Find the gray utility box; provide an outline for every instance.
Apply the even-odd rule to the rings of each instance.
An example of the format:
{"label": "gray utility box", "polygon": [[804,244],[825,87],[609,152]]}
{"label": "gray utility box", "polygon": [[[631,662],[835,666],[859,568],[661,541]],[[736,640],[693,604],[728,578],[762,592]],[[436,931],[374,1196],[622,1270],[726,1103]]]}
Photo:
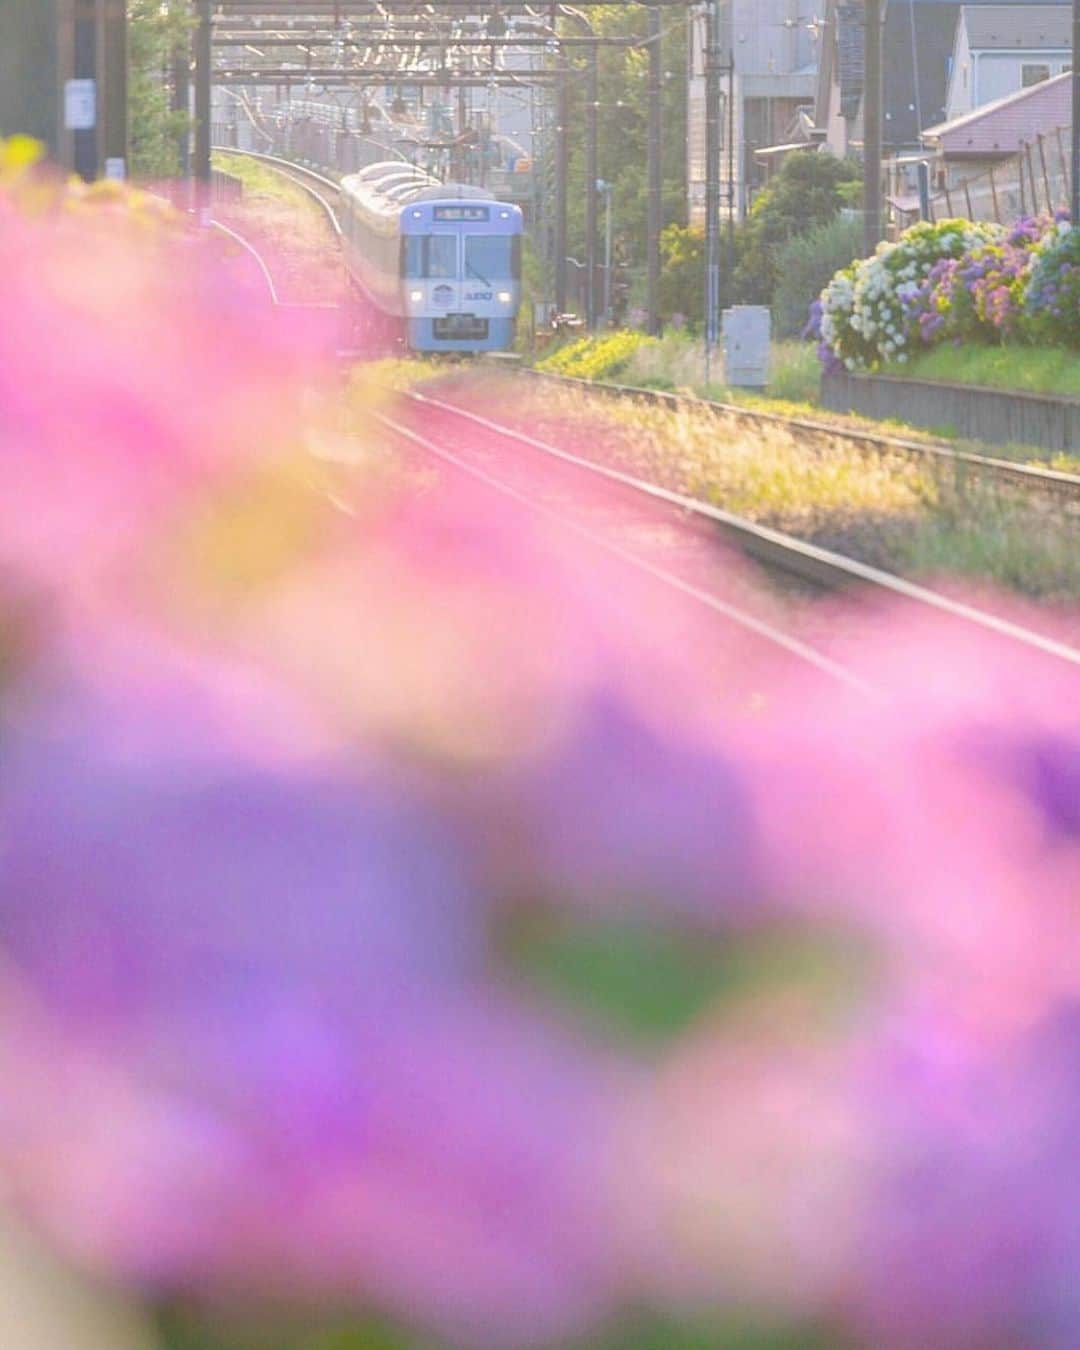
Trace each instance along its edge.
{"label": "gray utility box", "polygon": [[723,311],[722,322],[722,334],[726,382],[732,386],[763,388],[768,384],[770,362],[771,316],[769,308],[761,306],[737,306]]}

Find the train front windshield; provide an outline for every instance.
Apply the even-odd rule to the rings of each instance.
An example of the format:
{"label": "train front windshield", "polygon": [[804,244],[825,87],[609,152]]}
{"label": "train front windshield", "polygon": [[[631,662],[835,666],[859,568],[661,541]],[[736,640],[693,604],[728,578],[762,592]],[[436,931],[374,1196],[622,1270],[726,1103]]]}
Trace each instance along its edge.
{"label": "train front windshield", "polygon": [[464,245],[464,268],[466,277],[490,284],[496,280],[518,279],[520,272],[520,240],[518,236],[495,235],[465,236]]}
{"label": "train front windshield", "polygon": [[447,234],[443,235],[403,235],[404,254],[403,261],[403,273],[405,277],[415,279],[458,279],[457,235]]}
{"label": "train front windshield", "polygon": [[486,284],[519,279],[521,264],[520,238],[516,236],[494,235],[472,235],[464,237],[461,268],[459,273],[458,235],[403,235],[402,274],[408,279],[451,280],[462,278],[478,280]]}

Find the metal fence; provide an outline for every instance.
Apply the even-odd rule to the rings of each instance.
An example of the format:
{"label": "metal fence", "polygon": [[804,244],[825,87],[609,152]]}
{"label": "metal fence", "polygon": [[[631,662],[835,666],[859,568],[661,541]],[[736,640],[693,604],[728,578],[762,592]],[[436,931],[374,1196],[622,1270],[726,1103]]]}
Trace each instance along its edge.
{"label": "metal fence", "polygon": [[[1047,135],[1037,134],[1032,141],[1022,142],[1018,153],[981,173],[948,183],[930,197],[930,219],[960,218],[1009,224],[1024,216],[1037,215],[1068,207],[1070,201],[1069,128],[1057,128]],[[899,212],[901,225],[911,224],[918,215],[917,211]]]}

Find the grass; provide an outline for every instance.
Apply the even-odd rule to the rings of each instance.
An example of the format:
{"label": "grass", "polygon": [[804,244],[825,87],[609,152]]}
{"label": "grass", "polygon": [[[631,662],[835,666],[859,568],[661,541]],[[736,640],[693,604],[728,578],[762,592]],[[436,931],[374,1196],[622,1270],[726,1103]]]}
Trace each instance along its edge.
{"label": "grass", "polygon": [[[1080,456],[1067,454],[1051,455],[1037,447],[1017,444],[988,447],[981,443],[959,438],[954,427],[919,427],[894,418],[874,419],[860,415],[824,412],[819,403],[820,367],[814,344],[795,341],[773,343],[769,386],[763,391],[736,388],[705,378],[703,344],[682,334],[673,332],[658,340],[644,340],[630,347],[629,353],[613,370],[605,364],[600,346],[590,347],[586,343],[600,344],[604,339],[581,340],[556,352],[552,361],[538,363],[538,368],[650,389],[683,393],[787,417],[808,418],[834,427],[925,442],[951,442],[959,450],[1053,467],[1065,472],[1080,473]],[[1070,354],[1011,349],[973,349],[972,368],[979,368],[987,356],[999,364],[1008,352],[1021,352],[1027,357],[1045,355],[1047,370],[1078,364]],[[922,376],[923,365],[904,366],[890,372]],[[945,360],[944,350],[929,353],[921,360]],[[572,346],[581,346],[582,359],[575,361]],[[931,371],[925,378],[956,378]],[[592,365],[606,366],[600,374],[592,373]],[[1071,373],[1080,392],[1080,374]]]}
{"label": "grass", "polygon": [[956,346],[945,344],[923,353],[904,366],[890,367],[884,372],[909,378],[952,382],[1041,394],[1053,394],[1080,398],[1080,360],[1077,353],[1059,348],[1042,348],[1022,346],[982,347],[975,345]]}
{"label": "grass", "polygon": [[219,154],[214,155],[214,166],[239,179],[244,185],[243,199],[218,210],[221,218],[266,253],[283,299],[296,302],[335,303],[341,300],[342,276],[339,247],[321,207],[301,188],[270,167],[240,154]]}
{"label": "grass", "polygon": [[931,580],[944,574],[997,584],[1029,597],[1066,604],[1080,597],[1080,555],[1075,548],[1075,520],[1048,504],[905,457],[861,450],[842,438],[823,433],[810,441],[777,424],[749,425],[733,416],[694,409],[598,399],[584,390],[540,384],[525,386],[511,376],[474,372],[449,376],[443,387],[458,402],[490,412],[499,419],[598,461],[615,464],[650,480],[890,571]]}
{"label": "grass", "polygon": [[759,402],[774,400],[815,405],[821,374],[813,345],[794,341],[773,343],[769,386],[764,393],[729,386],[722,380],[722,358],[715,356],[711,371],[706,371],[704,343],[683,333],[673,331],[655,340],[630,330],[577,338],[538,361],[538,368],[581,378],[614,381],[651,389],[683,391],[725,402]]}

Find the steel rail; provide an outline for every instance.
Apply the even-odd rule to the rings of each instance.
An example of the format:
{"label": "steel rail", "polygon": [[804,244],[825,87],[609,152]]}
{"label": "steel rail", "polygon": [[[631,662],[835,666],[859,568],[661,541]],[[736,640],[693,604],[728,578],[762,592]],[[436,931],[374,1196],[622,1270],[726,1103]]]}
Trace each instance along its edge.
{"label": "steel rail", "polygon": [[949,466],[955,470],[968,470],[1001,482],[1080,503],[1080,475],[955,449],[936,442],[923,442],[846,427],[809,418],[794,417],[698,397],[619,384],[593,381],[520,367],[519,374],[620,400],[638,399],[656,405],[727,416],[756,425],[771,425],[794,432],[841,440],[881,455],[896,454]]}
{"label": "steel rail", "polygon": [[552,520],[627,564],[670,587],[772,645],[781,649],[861,694],[876,697],[878,690],[825,654],[668,570],[653,563],[513,487],[463,459],[446,448],[382,413],[374,412],[374,418],[394,434],[534,512]]}
{"label": "steel rail", "polygon": [[[216,146],[213,153],[228,155],[244,156],[269,165],[283,177],[287,178],[301,188],[318,203],[325,213],[335,234],[340,238],[343,232],[336,210],[324,194],[327,189],[340,196],[341,191],[340,184],[323,174],[280,157],[259,152]],[[304,179],[316,180],[317,187]]]}
{"label": "steel rail", "polygon": [[876,568],[755,523],[711,505],[565,451],[475,413],[410,390],[401,395],[413,403],[456,416],[542,454],[666,504],[710,524],[741,551],[763,564],[831,590],[858,584],[895,597],[925,611],[932,611],[1080,669],[1080,651],[1059,641]]}
{"label": "steel rail", "polygon": [[254,259],[262,274],[267,284],[272,304],[276,307],[280,307],[282,303],[279,297],[274,279],[271,271],[258,249],[235,230],[216,221],[210,221],[211,227],[226,236],[238,245]]}

